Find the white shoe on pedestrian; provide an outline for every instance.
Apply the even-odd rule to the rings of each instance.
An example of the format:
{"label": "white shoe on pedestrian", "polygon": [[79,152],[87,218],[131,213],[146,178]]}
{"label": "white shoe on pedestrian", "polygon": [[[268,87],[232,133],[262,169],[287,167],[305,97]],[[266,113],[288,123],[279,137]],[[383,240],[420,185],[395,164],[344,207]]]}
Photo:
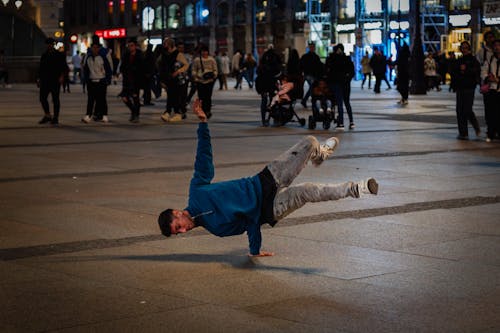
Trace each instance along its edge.
{"label": "white shoe on pedestrian", "polygon": [[314,166],[319,166],[324,160],[328,159],[329,155],[330,157],[339,145],[339,140],[335,137],[331,137],[324,142],[326,143],[321,144],[320,147],[318,154],[311,159],[312,162]]}
{"label": "white shoe on pedestrian", "polygon": [[175,114],[174,115],[170,117],[169,121],[172,122],[178,122],[182,121],[182,115],[177,113]]}
{"label": "white shoe on pedestrian", "polygon": [[109,119],[107,115],[103,115],[103,117],[101,121],[105,123],[108,123],[109,121]]}
{"label": "white shoe on pedestrian", "polygon": [[86,115],[85,117],[80,120],[85,123],[90,123],[91,121],[92,120],[90,116]]}
{"label": "white shoe on pedestrian", "polygon": [[161,119],[165,122],[169,122],[170,120],[170,114],[167,112],[166,112],[161,115]]}

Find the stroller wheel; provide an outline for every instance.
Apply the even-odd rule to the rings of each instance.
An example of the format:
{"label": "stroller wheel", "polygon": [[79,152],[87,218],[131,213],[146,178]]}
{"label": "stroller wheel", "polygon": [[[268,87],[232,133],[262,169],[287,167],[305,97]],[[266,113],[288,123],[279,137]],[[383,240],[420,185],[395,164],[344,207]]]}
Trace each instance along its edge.
{"label": "stroller wheel", "polygon": [[308,121],[308,129],[312,130],[316,128],[316,122],[313,116],[311,116],[313,115],[309,116]]}
{"label": "stroller wheel", "polygon": [[305,118],[301,118],[300,117],[299,122],[301,126],[305,126],[306,122]]}
{"label": "stroller wheel", "polygon": [[327,130],[329,129],[331,124],[329,118],[327,121],[326,119],[323,123],[323,129]]}

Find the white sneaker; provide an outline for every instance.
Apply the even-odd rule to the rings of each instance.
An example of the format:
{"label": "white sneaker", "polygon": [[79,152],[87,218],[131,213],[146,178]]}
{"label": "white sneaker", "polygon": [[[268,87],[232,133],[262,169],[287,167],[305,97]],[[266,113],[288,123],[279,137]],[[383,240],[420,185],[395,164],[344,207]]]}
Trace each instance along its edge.
{"label": "white sneaker", "polygon": [[331,108],[327,108],[327,112],[330,113],[332,112],[332,109]]}
{"label": "white sneaker", "polygon": [[320,149],[318,154],[311,159],[312,162],[314,166],[318,166],[331,155],[332,155],[335,150],[339,145],[339,140],[335,137],[331,137],[325,141],[325,143],[320,145]]}
{"label": "white sneaker", "polygon": [[169,122],[170,118],[170,114],[166,112],[161,115],[161,119],[165,122]]}
{"label": "white sneaker", "polygon": [[402,101],[403,106],[404,105],[407,105],[408,103],[408,99],[407,101],[406,99]]}
{"label": "white sneaker", "polygon": [[362,181],[358,182],[358,187],[360,194],[370,194],[377,195],[378,191],[378,184],[374,178],[369,178],[369,179]]}
{"label": "white sneaker", "polygon": [[182,115],[177,113],[175,114],[174,115],[170,117],[169,121],[172,122],[178,122],[182,121]]}
{"label": "white sneaker", "polygon": [[324,112],[324,109],[322,108],[320,108],[319,111],[320,114]]}
{"label": "white sneaker", "polygon": [[85,123],[90,123],[91,121],[92,120],[90,116],[86,115],[85,117],[80,120]]}
{"label": "white sneaker", "polygon": [[490,141],[492,140],[488,137],[486,137],[485,141],[488,143],[492,142]]}
{"label": "white sneaker", "polygon": [[109,119],[107,115],[103,115],[102,122],[107,123],[109,122]]}

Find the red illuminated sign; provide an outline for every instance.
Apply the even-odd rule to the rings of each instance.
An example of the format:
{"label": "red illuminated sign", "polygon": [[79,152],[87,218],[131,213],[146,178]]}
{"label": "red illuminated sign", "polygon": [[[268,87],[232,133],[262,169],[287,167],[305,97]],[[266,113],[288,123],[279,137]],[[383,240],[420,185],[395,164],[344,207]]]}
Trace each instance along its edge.
{"label": "red illuminated sign", "polygon": [[113,29],[99,30],[95,31],[95,35],[96,35],[105,39],[124,38],[126,37],[126,29],[124,28],[117,28]]}

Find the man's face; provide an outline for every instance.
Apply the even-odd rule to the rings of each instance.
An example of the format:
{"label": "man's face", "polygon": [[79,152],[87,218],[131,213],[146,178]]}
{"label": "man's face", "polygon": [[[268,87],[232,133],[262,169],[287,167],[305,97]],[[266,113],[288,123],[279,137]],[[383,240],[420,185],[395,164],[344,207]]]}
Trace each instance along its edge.
{"label": "man's face", "polygon": [[493,50],[498,56],[500,53],[500,42],[494,42],[493,46]]}
{"label": "man's face", "polygon": [[98,55],[99,51],[99,45],[95,44],[93,46],[92,44],[91,51],[92,49],[92,53],[94,56]]}
{"label": "man's face", "polygon": [[128,48],[128,49],[130,53],[135,53],[136,49],[136,44],[132,42],[131,42],[127,44]]}
{"label": "man's face", "polygon": [[194,221],[192,220],[186,212],[178,210],[173,210],[172,213],[173,217],[172,221],[170,225],[171,230],[171,234],[174,235],[180,233],[184,233],[188,231],[189,231],[195,227]]}

